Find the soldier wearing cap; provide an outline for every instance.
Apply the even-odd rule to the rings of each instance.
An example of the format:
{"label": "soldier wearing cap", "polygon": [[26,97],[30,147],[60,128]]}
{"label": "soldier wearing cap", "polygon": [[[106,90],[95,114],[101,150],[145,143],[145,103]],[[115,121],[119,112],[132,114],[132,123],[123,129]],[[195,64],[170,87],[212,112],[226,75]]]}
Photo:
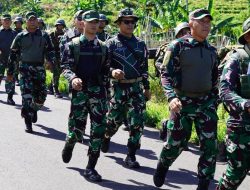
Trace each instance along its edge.
{"label": "soldier wearing cap", "polygon": [[[102,147],[102,152],[108,152],[111,137],[115,134],[122,123],[124,119],[124,115],[128,117],[130,128],[128,143],[127,142],[128,151],[124,164],[130,168],[136,168],[140,167],[139,163],[136,160],[136,152],[140,147],[140,141],[143,131],[143,122],[146,99],[150,99],[149,83],[148,78],[148,73],[147,50],[145,43],[141,40],[133,35],[136,24],[139,18],[134,14],[132,9],[127,8],[120,11],[118,18],[115,22],[119,28],[119,33],[114,37],[107,41],[107,45],[112,58],[110,66],[111,86],[111,93],[110,108],[108,114],[108,118],[107,127],[104,140]],[[127,114],[124,113],[127,107]]]}
{"label": "soldier wearing cap", "polygon": [[[0,28],[0,85],[4,76],[5,70],[7,67],[8,58],[10,51],[10,47],[12,42],[17,34],[14,30],[11,29],[11,22],[12,24],[11,15],[9,14],[3,14],[1,18],[1,21],[2,25]],[[5,84],[6,93],[8,94],[7,103],[7,104],[11,105],[15,105],[15,103],[13,99],[13,96],[15,92],[15,80],[10,81],[7,77]]]}
{"label": "soldier wearing cap", "polygon": [[250,37],[250,17],[243,24],[243,32],[239,38],[239,43],[245,47],[241,48],[238,48],[232,51],[224,67],[221,78],[220,85],[220,96],[222,101],[227,108],[229,115],[227,122],[226,148],[227,152],[227,166],[226,170],[223,174],[216,189],[219,190],[233,190],[237,189],[244,179],[250,168],[250,99]]}
{"label": "soldier wearing cap", "polygon": [[169,103],[170,113],[170,117],[167,124],[168,132],[167,139],[161,152],[155,173],[153,178],[155,186],[160,187],[164,184],[166,174],[169,168],[183,150],[189,140],[192,129],[192,124],[194,123],[200,143],[200,147],[201,153],[198,165],[198,178],[199,180],[197,190],[208,190],[210,181],[214,176],[216,161],[217,127],[217,123],[218,117],[216,112],[218,96],[218,89],[217,85],[218,75],[218,66],[216,49],[209,44],[206,39],[211,29],[211,23],[212,17],[208,11],[203,9],[197,9],[189,14],[189,23],[191,34],[175,40],[169,44],[161,66],[161,82]]}
{"label": "soldier wearing cap", "polygon": [[102,178],[95,169],[100,153],[100,149],[106,126],[106,118],[107,86],[109,83],[108,79],[109,71],[108,51],[105,43],[98,39],[96,35],[99,25],[99,14],[95,11],[91,10],[85,12],[82,16],[84,29],[83,34],[79,37],[74,38],[66,47],[63,54],[61,67],[62,67],[64,77],[68,80],[71,87],[71,107],[68,124],[68,133],[66,139],[65,145],[62,152],[62,158],[65,163],[68,163],[71,159],[73,150],[76,143],[82,140],[82,128],[86,123],[88,113],[90,116],[90,138],[88,154],[89,160],[83,175],[91,181],[98,182],[102,180]]}
{"label": "soldier wearing cap", "polygon": [[57,19],[55,23],[55,30],[50,33],[50,35],[52,42],[54,46],[55,52],[56,61],[54,66],[52,70],[53,74],[53,78],[51,82],[51,84],[52,86],[48,88],[51,90],[51,94],[55,93],[54,94],[56,98],[62,98],[62,96],[59,91],[58,86],[59,88],[59,80],[61,72],[60,65],[61,60],[60,59],[60,50],[59,46],[60,40],[64,34],[66,26],[65,21],[62,19]]}
{"label": "soldier wearing cap", "polygon": [[100,22],[99,27],[97,34],[98,39],[99,39],[104,42],[111,38],[107,32],[106,33],[105,28],[109,23],[109,22],[106,16],[107,15],[101,14],[98,16],[100,17],[100,21],[98,22]]}
{"label": "soldier wearing cap", "polygon": [[45,101],[46,97],[46,83],[45,85],[46,74],[44,66],[44,55],[46,58],[50,63],[50,64],[54,64],[54,49],[52,45],[48,35],[37,28],[37,16],[35,12],[31,11],[26,14],[26,21],[27,29],[17,35],[12,44],[10,50],[11,50],[9,58],[7,75],[11,80],[13,77],[15,65],[20,60],[20,64],[19,68],[20,72],[20,86],[22,98],[22,103],[21,116],[24,118],[26,127],[25,131],[29,133],[33,133],[32,127],[32,123],[35,123],[37,120],[37,112],[43,105]]}
{"label": "soldier wearing cap", "polygon": [[46,25],[43,19],[41,18],[37,18],[38,23],[38,27],[41,31],[45,31],[46,29]]}
{"label": "soldier wearing cap", "polygon": [[14,23],[15,27],[14,30],[18,33],[22,32],[23,30],[22,26],[23,24],[23,18],[19,16],[18,16],[14,19]]}

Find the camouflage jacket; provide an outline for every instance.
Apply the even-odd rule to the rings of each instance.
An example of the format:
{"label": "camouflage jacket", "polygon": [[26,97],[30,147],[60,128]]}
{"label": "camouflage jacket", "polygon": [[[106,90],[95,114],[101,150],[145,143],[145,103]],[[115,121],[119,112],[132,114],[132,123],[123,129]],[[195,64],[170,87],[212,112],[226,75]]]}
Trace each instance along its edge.
{"label": "camouflage jacket", "polygon": [[[86,55],[84,55],[84,51],[82,50],[90,51],[88,50],[99,48],[100,50],[100,45],[97,38],[92,41],[88,41],[88,40],[84,35],[80,35],[80,54],[79,63],[76,62],[74,53],[75,53],[74,49],[75,47],[72,41],[67,43],[64,50],[62,55],[62,59],[61,68],[63,69],[63,73],[64,77],[68,80],[70,84],[73,79],[79,77],[77,74],[83,72],[76,69],[81,68],[87,68],[87,66],[83,67],[76,67],[81,65],[77,65],[79,64],[90,64],[91,61],[96,60],[97,56],[93,52],[93,55],[90,55],[90,52],[86,52]],[[104,62],[105,63],[97,64],[102,68],[95,68],[100,72],[95,74],[102,78],[103,85],[107,85],[108,87],[109,76],[110,62],[108,58],[108,52],[106,48],[106,58]],[[89,65],[89,69],[91,73],[92,68]],[[80,63],[81,59],[83,61]],[[83,81],[83,83],[85,82],[87,81]],[[100,60],[102,59],[97,59]]]}
{"label": "camouflage jacket", "polygon": [[[48,33],[42,31],[38,29],[33,33],[31,33],[26,30],[25,30],[17,35],[12,44],[10,50],[11,50],[8,62],[8,74],[12,75],[14,71],[15,65],[18,64],[20,58],[21,63],[23,61],[22,58],[23,47],[23,43],[22,43],[25,38],[32,38],[33,35],[42,36],[45,40],[46,43],[45,44],[43,48],[44,51],[42,52],[43,54],[50,63],[54,64],[55,60],[55,54],[53,45],[49,36]],[[36,48],[35,44],[34,47],[32,48]]]}
{"label": "camouflage jacket", "polygon": [[[182,77],[182,71],[180,59],[180,56],[184,51],[189,50],[196,47],[203,47],[210,51],[214,56],[215,57],[213,61],[213,67],[211,68],[212,88],[210,92],[211,97],[218,98],[218,62],[216,49],[212,46],[205,40],[204,42],[199,42],[194,39],[191,35],[188,35],[181,38],[175,40],[170,43],[167,48],[165,53],[164,58],[160,58],[163,60],[158,60],[158,66],[156,67],[160,68],[162,85],[164,89],[166,95],[169,101],[177,97],[177,95],[174,89],[175,88],[179,89],[180,87],[181,89]],[[199,78],[197,75],[197,80],[199,80]]]}
{"label": "camouflage jacket", "polygon": [[98,33],[97,34],[98,39],[99,39],[104,42],[111,38],[111,37],[106,31],[102,31],[104,32]]}
{"label": "camouflage jacket", "polygon": [[59,32],[56,30],[54,31],[53,31],[49,34],[53,44],[55,52],[55,55],[57,59],[60,59],[60,51],[59,44],[61,40],[62,36],[63,38],[64,32],[62,31],[63,32]]}
{"label": "camouflage jacket", "polygon": [[[240,59],[241,59],[237,51],[235,51],[235,52],[231,54],[224,67],[221,78],[220,85],[220,96],[222,101],[225,105],[229,111],[230,117],[227,124],[236,127],[240,125],[248,124],[249,126],[250,122],[250,116],[247,110],[250,106],[250,100],[248,99],[242,98],[240,94],[240,75],[243,71],[241,70],[240,63]],[[250,52],[248,49],[248,53],[250,56]]]}
{"label": "camouflage jacket", "polygon": [[[114,69],[118,69],[122,70],[125,74],[125,79],[132,79],[136,78],[141,77],[143,78],[142,82],[143,82],[144,89],[149,89],[148,72],[148,60],[147,58],[148,54],[146,46],[144,42],[145,41],[140,40],[140,39],[133,36],[129,39],[119,34],[118,35],[114,37],[107,41],[107,44],[111,58],[110,69],[110,76],[112,75],[111,74]],[[123,38],[134,50],[137,54],[140,59],[138,61],[132,53],[127,47],[123,45],[119,39],[119,37]]]}

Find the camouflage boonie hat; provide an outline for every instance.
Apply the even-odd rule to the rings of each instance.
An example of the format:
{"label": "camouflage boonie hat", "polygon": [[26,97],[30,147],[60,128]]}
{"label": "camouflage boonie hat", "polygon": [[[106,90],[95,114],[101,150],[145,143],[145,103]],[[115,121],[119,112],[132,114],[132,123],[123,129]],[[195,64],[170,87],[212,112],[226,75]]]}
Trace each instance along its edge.
{"label": "camouflage boonie hat", "polygon": [[207,16],[212,20],[213,20],[213,18],[209,12],[208,10],[204,9],[197,9],[193,11],[191,12],[190,12],[189,16],[189,20],[193,19],[198,20],[203,18]]}
{"label": "camouflage boonie hat", "polygon": [[33,11],[30,11],[26,13],[25,18],[28,20],[33,17],[36,18],[37,18],[37,14]]}
{"label": "camouflage boonie hat", "polygon": [[3,14],[1,18],[2,19],[7,19],[11,20],[11,15],[7,13],[5,14]]}
{"label": "camouflage boonie hat", "polygon": [[82,16],[82,19],[88,22],[91,21],[95,20],[99,20],[99,13],[98,12],[93,10],[89,10],[89,11],[84,12]]}
{"label": "camouflage boonie hat", "polygon": [[250,18],[248,18],[245,22],[244,20],[243,27],[242,31],[244,32],[240,35],[240,36],[238,40],[240,44],[244,45],[245,43],[246,45],[246,39],[245,41],[244,35],[249,32],[250,32]]}
{"label": "camouflage boonie hat", "polygon": [[115,23],[116,23],[121,20],[122,17],[133,17],[135,20],[136,21],[140,20],[139,19],[139,17],[135,15],[134,14],[132,9],[130,8],[124,8],[126,9],[122,9],[119,14],[118,17],[114,22]]}
{"label": "camouflage boonie hat", "polygon": [[19,16],[18,16],[14,19],[14,23],[19,22],[21,22],[23,25],[23,18]]}
{"label": "camouflage boonie hat", "polygon": [[99,20],[101,21],[105,21],[106,23],[107,26],[109,23],[108,19],[107,19],[106,15],[102,14],[99,14]]}
{"label": "camouflage boonie hat", "polygon": [[178,24],[176,28],[175,29],[175,36],[176,38],[178,34],[182,29],[189,28],[190,28],[188,23],[187,22],[183,22],[179,24]]}

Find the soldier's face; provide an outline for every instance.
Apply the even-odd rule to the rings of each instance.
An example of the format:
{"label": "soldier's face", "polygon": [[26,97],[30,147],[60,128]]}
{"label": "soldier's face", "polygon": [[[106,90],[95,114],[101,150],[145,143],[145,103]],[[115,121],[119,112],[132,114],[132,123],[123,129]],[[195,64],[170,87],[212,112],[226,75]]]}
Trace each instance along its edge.
{"label": "soldier's face", "polygon": [[78,30],[82,31],[84,27],[84,25],[82,21],[81,16],[78,16],[75,20],[75,26]]}
{"label": "soldier's face", "polygon": [[22,23],[20,21],[16,21],[15,23],[15,27],[18,29],[21,29],[22,27]]}
{"label": "soldier's face", "polygon": [[13,22],[9,19],[2,19],[1,22],[2,22],[2,26],[6,29],[10,28],[10,27],[12,23]]}
{"label": "soldier's face", "polygon": [[90,21],[86,22],[88,21],[83,21],[84,25],[84,29],[85,33],[94,34],[96,34],[99,28],[99,20],[92,20],[94,21]]}
{"label": "soldier's face", "polygon": [[106,25],[106,21],[104,20],[100,20],[99,23],[100,23],[99,26],[100,29],[104,29]]}
{"label": "soldier's face", "polygon": [[38,22],[37,18],[33,17],[32,17],[28,19],[26,23],[27,25],[27,29],[36,29],[38,26]]}
{"label": "soldier's face", "polygon": [[61,31],[62,30],[64,29],[64,26],[60,24],[56,26],[57,30]]}
{"label": "soldier's face", "polygon": [[129,35],[133,34],[135,28],[136,22],[134,18],[128,17],[126,18],[122,18],[120,22],[118,23],[119,27],[121,33]]}
{"label": "soldier's face", "polygon": [[190,25],[191,33],[193,37],[196,37],[202,40],[205,40],[207,37],[211,29],[211,19],[207,16],[201,19],[193,19],[190,21]]}
{"label": "soldier's face", "polygon": [[250,31],[244,35],[244,39],[246,40],[247,44],[250,44]]}

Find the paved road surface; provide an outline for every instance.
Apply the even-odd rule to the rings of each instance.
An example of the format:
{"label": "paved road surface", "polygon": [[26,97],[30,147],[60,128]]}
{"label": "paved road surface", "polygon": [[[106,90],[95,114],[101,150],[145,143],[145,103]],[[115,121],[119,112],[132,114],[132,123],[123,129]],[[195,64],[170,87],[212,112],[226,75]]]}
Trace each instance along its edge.
{"label": "paved road surface", "polygon": [[[76,144],[71,162],[68,164],[63,163],[61,157],[61,151],[64,145],[64,142],[70,103],[68,99],[56,99],[52,96],[48,96],[45,106],[42,111],[38,112],[38,122],[34,126],[34,134],[28,134],[24,132],[24,122],[20,116],[21,99],[19,88],[14,98],[17,104],[13,106],[6,105],[6,95],[4,92],[4,84],[0,85],[0,186],[0,190],[101,190],[107,189],[120,190],[149,190],[156,189],[153,184],[152,178],[157,162],[157,158],[163,145],[158,139],[158,133],[156,130],[146,127],[142,141],[142,145],[141,149],[138,153],[137,159],[142,166],[140,169],[132,170],[124,167],[123,163],[126,153],[127,132],[121,130],[113,137],[110,152],[105,154],[101,154],[97,167],[97,171],[103,176],[103,182],[95,184],[85,180],[83,173],[87,163],[87,148],[86,144]],[[196,168],[199,152],[196,146],[191,146],[191,151],[187,152],[183,152],[170,169],[165,184],[161,189],[171,190],[176,189],[191,190],[195,190],[197,182],[196,173]],[[209,189],[214,189],[216,183],[225,167],[225,165],[217,165],[215,180]],[[249,175],[238,190],[245,190],[249,189],[250,183]]]}

